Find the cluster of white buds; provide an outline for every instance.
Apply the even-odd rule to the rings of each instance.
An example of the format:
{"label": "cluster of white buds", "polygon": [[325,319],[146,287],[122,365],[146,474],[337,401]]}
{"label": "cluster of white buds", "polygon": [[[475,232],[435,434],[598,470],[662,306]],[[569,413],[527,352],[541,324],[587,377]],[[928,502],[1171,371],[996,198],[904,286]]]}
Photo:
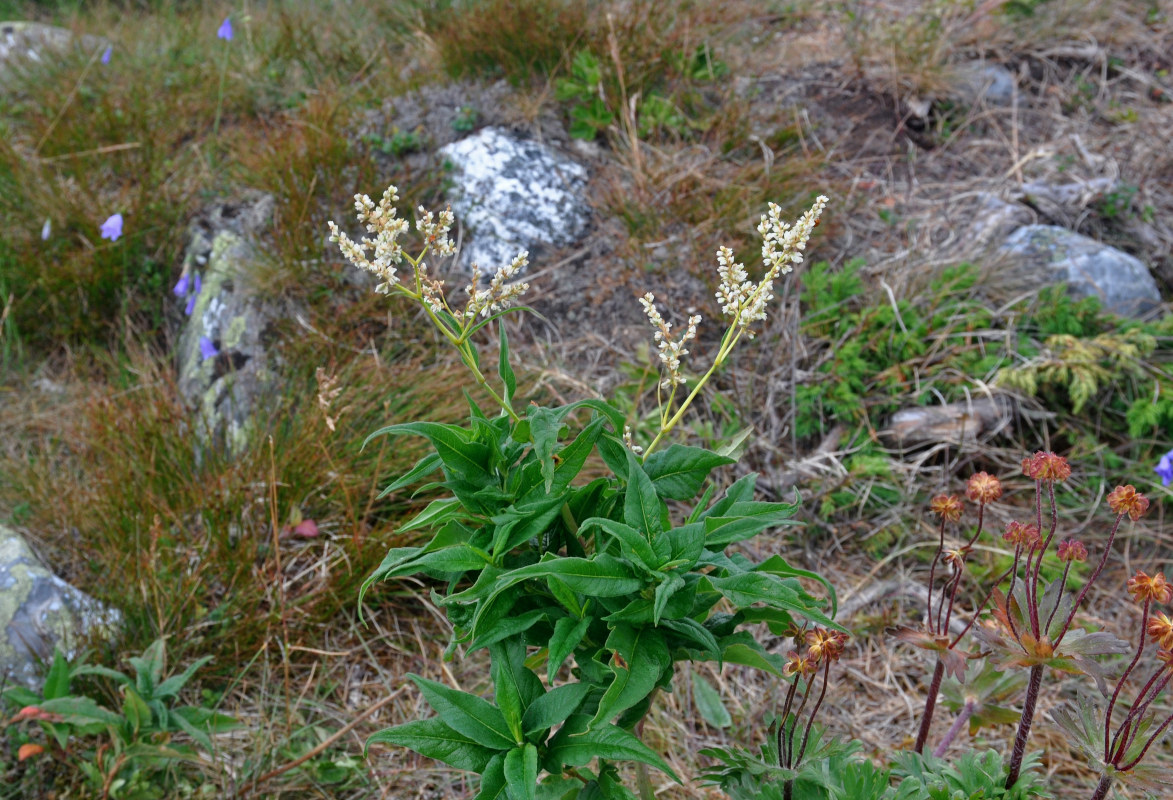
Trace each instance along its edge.
{"label": "cluster of white buds", "polygon": [[681,374],[680,358],[689,353],[684,344],[696,337],[696,328],[701,319],[699,315],[690,316],[684,333],[678,340],[673,338],[671,332],[671,323],[664,321],[654,304],[654,295],[649,292],[639,299],[652,325],[657,329],[654,336],[659,352],[659,357],[666,370],[666,375],[661,384],[662,388],[668,389],[686,382]]}
{"label": "cluster of white buds", "polygon": [[525,282],[509,283],[509,281],[528,265],[528,252],[523,250],[519,252],[510,264],[501,267],[492,278],[487,289],[479,289],[479,268],[474,264],[472,281],[467,288],[468,304],[464,313],[466,318],[473,318],[478,314],[486,316],[506,308],[518,297],[528,290],[529,284]]}
{"label": "cluster of white buds", "polygon": [[454,245],[448,236],[449,231],[454,223],[454,217],[450,206],[441,211],[437,217],[420,205],[418,209],[419,215],[416,222],[416,228],[423,236],[427,245],[438,254],[442,256],[452,255],[455,251]]}
{"label": "cluster of white buds", "polygon": [[[360,243],[356,243],[343,234],[332,220],[328,222],[331,242],[337,242],[343,255],[355,266],[375,274],[382,282],[375,289],[381,293],[388,293],[392,285],[398,282],[395,266],[403,260],[403,250],[397,239],[410,227],[408,221],[397,217],[397,210],[393,204],[399,199],[396,186],[389,186],[377,205],[365,194],[355,195],[355,207],[359,221],[364,223],[368,232],[374,234],[374,238],[363,237]],[[367,257],[367,247],[373,248],[373,260]]]}
{"label": "cluster of white buds", "polygon": [[757,230],[763,239],[762,256],[766,271],[759,284],[749,281],[744,265],[735,262],[732,250],[722,246],[717,253],[719,275],[721,280],[716,296],[724,314],[734,319],[736,325],[742,328],[750,338],[754,334],[749,325],[766,318],[766,307],[773,298],[773,283],[776,278],[792,271],[793,265],[803,262],[802,253],[828,201],[825,196],[819,196],[812,207],[802,215],[793,226],[781,219],[782,209],[776,204],[770,202],[768,214],[762,215]]}
{"label": "cluster of white buds", "polygon": [[642,454],[644,450],[642,446],[635,444],[632,431],[630,425],[625,425],[623,435],[624,443],[634,454],[638,456]]}

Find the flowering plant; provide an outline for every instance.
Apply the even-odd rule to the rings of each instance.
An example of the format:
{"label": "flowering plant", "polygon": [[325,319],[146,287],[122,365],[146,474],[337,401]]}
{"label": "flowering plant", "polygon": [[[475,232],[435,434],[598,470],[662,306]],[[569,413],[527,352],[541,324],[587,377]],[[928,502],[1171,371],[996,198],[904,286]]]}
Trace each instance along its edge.
{"label": "flowering plant", "polygon": [[[789,680],[795,712],[779,723],[791,761],[801,760],[812,738],[810,722],[794,725],[821,669],[826,690],[826,670],[842,648],[842,629],[834,621],[835,591],[823,577],[793,567],[777,555],[758,563],[725,548],[771,528],[792,524],[797,504],[755,501],[755,475],[738,479],[715,501],[709,474],[735,460],[725,453],[669,442],[668,436],[737,343],[765,315],[775,280],[802,260],[802,251],[827,201],[823,197],[793,225],[783,222],[777,205],[761,218],[765,275],[755,283],[725,247],[719,252],[720,302],[729,322],[710,368],[696,379],[682,365],[701,319],[693,316],[676,336],[649,293],[641,302],[654,329],[661,365],[659,430],[644,447],[636,442],[621,412],[600,399],[553,407],[530,404],[521,412],[503,317],[528,287],[515,280],[528,261],[524,251],[483,283],[475,274],[458,304],[424,259],[451,254],[452,213],[419,211],[415,226],[423,244],[412,257],[399,242],[411,225],[396,210],[397,190],[391,186],[377,203],[361,194],[354,205],[369,235],[355,243],[331,221],[331,237],[348,261],[378,277],[377,291],[418,304],[498,409],[488,413],[471,399],[468,426],[416,421],[388,425],[370,436],[423,436],[435,449],[384,491],[393,494],[439,471],[440,479],[428,485],[444,493],[400,530],[431,530],[431,537],[419,546],[394,548],[362,586],[363,595],[377,582],[421,573],[439,582],[434,598],[454,626],[450,650],[488,648],[494,701],[417,676],[410,677],[437,716],[384,729],[368,741],[400,745],[481,775],[479,797],[632,797],[617,779],[616,762],[636,761],[647,789],[646,764],[677,777],[669,765],[638,738],[639,725],[659,690],[670,688],[676,662],[711,660],[749,665]],[[777,633],[794,629],[813,636],[801,670],[765,650],[744,627],[764,622]],[[486,376],[473,336],[497,321],[499,352],[495,379]],[[579,478],[587,459],[596,453],[609,471],[592,481]],[[809,593],[818,584],[826,599]]]}

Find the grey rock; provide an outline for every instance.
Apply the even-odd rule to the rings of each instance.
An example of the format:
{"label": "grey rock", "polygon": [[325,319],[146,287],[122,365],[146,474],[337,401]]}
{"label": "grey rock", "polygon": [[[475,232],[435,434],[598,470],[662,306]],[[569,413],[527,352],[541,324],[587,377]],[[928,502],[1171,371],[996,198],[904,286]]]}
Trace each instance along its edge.
{"label": "grey rock", "polygon": [[23,61],[41,64],[72,47],[79,47],[88,52],[96,54],[110,44],[104,39],[89,35],[78,36],[68,29],[35,22],[21,21],[0,22],[0,78],[5,64]]}
{"label": "grey rock", "polygon": [[116,610],[108,607],[54,575],[39,562],[21,535],[0,524],[0,670],[4,678],[37,690],[42,682],[39,664],[52,660],[54,649],[59,646],[67,657],[73,657],[77,648],[93,637],[112,638],[121,622],[121,614]]}
{"label": "grey rock", "polygon": [[974,106],[984,102],[989,105],[1000,106],[1009,106],[1013,100],[1016,83],[1015,76],[1007,69],[998,65],[976,61],[958,65],[955,69],[954,91],[958,98],[967,105]]}
{"label": "grey rock", "polygon": [[242,268],[255,259],[250,237],[268,221],[274,203],[269,196],[253,196],[249,202],[220,205],[193,226],[192,239],[185,257],[184,273],[192,284],[199,273],[203,287],[195,298],[190,318],[180,335],[178,348],[179,390],[190,407],[196,412],[192,421],[198,441],[205,446],[223,446],[231,453],[240,453],[247,440],[247,434],[258,403],[270,395],[275,385],[275,365],[265,347],[266,335],[280,310],[259,298],[243,278]]}
{"label": "grey rock", "polygon": [[572,244],[584,234],[590,221],[590,208],[584,196],[588,173],[584,167],[541,143],[520,139],[499,128],[485,128],[476,134],[446,146],[439,151],[455,166],[456,185],[450,192],[451,206],[472,238],[462,247],[461,264],[466,270],[477,264],[482,273],[491,274],[514,259],[520,249],[533,251],[543,245],[560,247]]}
{"label": "grey rock", "polygon": [[1070,291],[1078,295],[1098,297],[1107,310],[1123,316],[1143,316],[1160,307],[1162,301],[1157,285],[1148,268],[1135,257],[1082,235],[1057,226],[1029,225],[1012,232],[999,249],[1009,268],[1036,288],[1055,283],[1065,283]]}
{"label": "grey rock", "polygon": [[983,192],[978,195],[976,208],[966,208],[965,213],[970,222],[959,242],[966,248],[981,249],[1000,242],[1017,229],[1034,222],[1034,216],[1029,209],[1021,205],[1007,202],[996,195]]}

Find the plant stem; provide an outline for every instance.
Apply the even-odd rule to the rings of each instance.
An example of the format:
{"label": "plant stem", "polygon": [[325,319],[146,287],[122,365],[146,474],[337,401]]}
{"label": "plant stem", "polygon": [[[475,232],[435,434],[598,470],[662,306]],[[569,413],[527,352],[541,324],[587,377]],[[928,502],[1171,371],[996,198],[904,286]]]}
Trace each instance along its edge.
{"label": "plant stem", "polygon": [[943,678],[945,665],[943,661],[938,657],[934,672],[930,684],[923,713],[920,727],[914,747],[915,752],[922,753],[929,733],[939,690]]}
{"label": "plant stem", "polygon": [[935,581],[935,570],[943,551],[944,537],[945,519],[942,518],[939,529],[939,545],[930,568],[930,573],[928,585],[927,616],[926,624],[930,633],[935,635],[937,632],[934,628],[933,624],[932,601],[933,585]]}
{"label": "plant stem", "polygon": [[1100,780],[1094,793],[1091,800],[1104,800],[1106,797],[1112,781],[1108,775],[1103,775]]}
{"label": "plant stem", "polygon": [[1007,780],[1005,786],[1007,790],[1011,789],[1017,781],[1019,776],[1038,698],[1043,672],[1043,666],[1037,665],[1031,668],[1029,680],[1022,713],[1013,747]]}
{"label": "plant stem", "polygon": [[801,747],[795,761],[795,765],[800,764],[806,750],[808,743],[811,729],[814,723],[815,718],[825,697],[829,681],[830,658],[824,661],[823,683],[820,694],[817,701],[808,718],[808,722],[805,729]]}
{"label": "plant stem", "polygon": [[943,757],[948,747],[956,737],[962,728],[968,721],[975,711],[977,707],[976,703],[971,701],[967,701],[953,723],[943,739],[933,751],[933,756],[937,758]]}
{"label": "plant stem", "polygon": [[1138,646],[1134,657],[1118,681],[1113,693],[1105,714],[1104,731],[1104,740],[1105,744],[1104,755],[1105,762],[1109,762],[1111,758],[1111,723],[1115,704],[1124,685],[1133,670],[1139,661],[1144,649],[1147,624],[1151,601],[1147,597],[1143,607]]}
{"label": "plant stem", "polygon": [[1067,632],[1071,627],[1074,617],[1091,586],[1097,579],[1105,566],[1110,554],[1112,544],[1125,514],[1119,514],[1116,519],[1100,561],[1093,573],[1084,585],[1072,606],[1067,619],[1059,635],[1054,643],[1054,648],[1057,650]]}

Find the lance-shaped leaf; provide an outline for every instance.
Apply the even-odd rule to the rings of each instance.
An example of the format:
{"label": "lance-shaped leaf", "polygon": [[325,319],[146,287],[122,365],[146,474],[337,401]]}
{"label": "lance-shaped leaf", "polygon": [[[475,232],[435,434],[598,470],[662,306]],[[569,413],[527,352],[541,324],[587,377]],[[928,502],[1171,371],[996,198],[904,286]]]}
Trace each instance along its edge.
{"label": "lance-shaped leaf", "polygon": [[377,499],[381,499],[386,496],[402,489],[423,477],[430,474],[441,467],[442,461],[437,453],[430,453],[419,460],[413,468],[390,484],[378,495]]}
{"label": "lance-shaped leaf", "polygon": [[364,441],[364,445],[379,435],[419,435],[428,439],[440,458],[446,475],[459,477],[477,484],[483,483],[488,477],[487,468],[490,457],[490,450],[485,444],[471,440],[469,431],[455,425],[419,421],[388,426],[374,432]]}
{"label": "lance-shaped leaf", "polygon": [[738,608],[748,607],[757,602],[762,602],[769,606],[795,612],[809,620],[836,630],[843,628],[825,615],[810,600],[804,600],[797,590],[772,574],[764,573],[743,573],[726,577],[709,577],[712,586],[729,600]]}
{"label": "lance-shaped leaf", "polygon": [[800,523],[792,518],[799,506],[797,499],[794,504],[789,504],[755,501],[745,501],[734,503],[724,510],[721,516],[710,515],[703,517],[706,528],[706,547],[712,549],[723,548],[730,544],[750,538],[768,529],[784,525],[795,525]]}
{"label": "lance-shaped leaf", "polygon": [[624,523],[600,517],[592,517],[582,522],[578,531],[581,538],[597,528],[619,543],[621,551],[625,558],[650,572],[658,568],[662,560],[653,549],[644,533]]}
{"label": "lance-shaped leaf", "polygon": [[516,393],[517,382],[515,373],[510,362],[510,352],[504,318],[498,320],[499,328],[499,351],[498,374],[502,381],[504,391],[503,395],[506,405],[510,405]]}
{"label": "lance-shaped leaf", "polygon": [[696,447],[674,444],[665,449],[654,452],[644,461],[644,470],[651,479],[658,495],[663,498],[684,501],[693,499],[713,469],[725,465],[735,463],[735,459]]}
{"label": "lance-shaped leaf", "polygon": [[510,749],[517,743],[501,711],[484,699],[410,673],[409,678],[418,686],[429,704],[451,728],[484,746],[494,749]]}
{"label": "lance-shaped leaf", "polygon": [[624,503],[624,523],[645,534],[649,541],[654,540],[664,530],[661,516],[662,510],[662,502],[656,492],[654,485],[636,456],[629,449],[625,449],[628,467],[627,484]]}
{"label": "lance-shaped leaf", "polygon": [[550,741],[543,765],[547,772],[561,774],[563,766],[585,766],[597,757],[601,759],[634,761],[644,763],[663,771],[679,783],[679,778],[661,758],[632,734],[615,725],[607,724],[592,729],[589,715],[573,715]]}
{"label": "lance-shaped leaf", "polygon": [[378,732],[369,737],[364,748],[364,757],[372,744],[390,744],[405,747],[423,755],[443,762],[458,769],[482,773],[492,757],[499,751],[485,746],[451,728],[438,717],[428,719],[413,721]]}
{"label": "lance-shaped leaf", "polygon": [[557,687],[534,700],[526,710],[523,719],[523,730],[526,736],[532,736],[543,730],[551,728],[563,722],[575,712],[593,687],[590,683],[574,683]]}
{"label": "lance-shaped leaf", "polygon": [[655,688],[665,671],[671,664],[671,658],[661,632],[651,627],[635,627],[620,624],[613,630],[606,643],[605,650],[612,653],[609,665],[614,677],[603,696],[592,721],[592,725],[608,720],[645,699]]}
{"label": "lance-shaped leaf", "polygon": [[535,800],[537,784],[538,766],[538,753],[536,747],[530,743],[526,743],[506,753],[504,764],[504,776],[507,784],[509,797],[513,800]]}
{"label": "lance-shaped leaf", "polygon": [[568,656],[576,648],[588,629],[590,622],[590,618],[578,619],[571,617],[563,617],[555,623],[554,631],[548,643],[548,682],[553,683],[555,676]]}

